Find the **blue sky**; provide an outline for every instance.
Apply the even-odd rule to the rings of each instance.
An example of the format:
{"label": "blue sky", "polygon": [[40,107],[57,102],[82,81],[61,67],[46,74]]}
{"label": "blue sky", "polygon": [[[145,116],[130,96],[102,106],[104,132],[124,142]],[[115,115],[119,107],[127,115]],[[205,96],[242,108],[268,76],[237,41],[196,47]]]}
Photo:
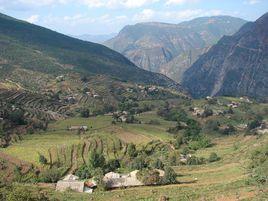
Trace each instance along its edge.
{"label": "blue sky", "polygon": [[202,16],[225,15],[240,17],[247,20],[254,21],[263,14],[268,11],[268,0],[0,0],[0,12],[7,14],[20,19],[52,29],[65,34],[77,35],[88,34],[105,34],[117,32],[126,25],[149,21],[158,21],[172,23],[176,23]]}

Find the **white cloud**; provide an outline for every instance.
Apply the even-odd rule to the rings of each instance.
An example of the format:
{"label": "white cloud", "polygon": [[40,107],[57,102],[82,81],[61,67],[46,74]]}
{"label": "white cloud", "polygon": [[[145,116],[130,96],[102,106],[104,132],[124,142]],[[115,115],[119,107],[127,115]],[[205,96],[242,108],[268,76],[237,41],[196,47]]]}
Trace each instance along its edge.
{"label": "white cloud", "polygon": [[120,7],[129,8],[137,8],[141,7],[145,5],[151,4],[160,1],[158,0],[79,0],[75,2],[81,3],[90,7],[98,7],[115,8],[122,8]]}
{"label": "white cloud", "polygon": [[200,0],[167,0],[165,4],[168,5],[180,5],[188,3],[195,3],[199,1]]}
{"label": "white cloud", "polygon": [[259,0],[248,0],[243,3],[246,4],[252,5],[262,2]]}
{"label": "white cloud", "polygon": [[134,14],[133,21],[138,22],[147,21],[152,20],[155,14],[155,11],[151,9],[144,9],[143,11],[135,15]]}
{"label": "white cloud", "polygon": [[30,16],[30,17],[25,20],[30,23],[34,23],[38,22],[39,18],[39,15],[34,15]]}

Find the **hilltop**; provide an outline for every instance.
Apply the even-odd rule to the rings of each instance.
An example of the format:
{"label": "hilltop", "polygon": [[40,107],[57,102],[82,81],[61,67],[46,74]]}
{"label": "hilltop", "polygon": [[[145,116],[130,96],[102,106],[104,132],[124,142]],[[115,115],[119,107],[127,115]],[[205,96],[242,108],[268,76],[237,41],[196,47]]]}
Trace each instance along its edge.
{"label": "hilltop", "polygon": [[214,16],[212,17],[203,17],[194,19],[190,21],[184,22],[177,24],[172,24],[156,22],[140,23],[134,25],[130,25],[123,28],[116,37],[105,42],[105,45],[123,54],[138,66],[144,69],[165,74],[166,75],[176,81],[180,82],[182,78],[184,71],[190,67],[202,53],[204,53],[224,35],[230,35],[236,32],[246,21],[238,18],[227,16]]}

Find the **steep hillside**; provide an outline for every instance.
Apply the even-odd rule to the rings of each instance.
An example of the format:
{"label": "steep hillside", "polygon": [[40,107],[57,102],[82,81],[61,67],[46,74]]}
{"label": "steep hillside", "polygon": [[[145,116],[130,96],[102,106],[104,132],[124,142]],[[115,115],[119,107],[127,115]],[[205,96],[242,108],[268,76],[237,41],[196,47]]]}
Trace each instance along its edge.
{"label": "steep hillside", "polygon": [[[131,26],[127,26],[121,30],[118,36],[104,43],[107,46],[123,54],[138,66],[144,69],[156,72],[164,72],[167,76],[172,77],[175,81],[180,81],[184,70],[188,68],[198,57],[195,57],[192,60],[182,67],[181,63],[185,61],[185,55],[189,54],[189,51],[198,52],[197,56],[199,56],[204,51],[197,51],[200,49],[205,49],[214,44],[224,35],[230,35],[236,32],[245,22],[244,20],[237,18],[226,16],[218,16],[216,17],[204,17],[185,22],[178,24],[156,23],[158,22],[145,23],[141,23]],[[178,70],[178,68],[182,68],[182,70]]]}
{"label": "steep hillside", "polygon": [[145,71],[137,67],[123,56],[118,53],[98,44],[87,42],[72,38],[56,32],[38,26],[14,19],[2,14],[0,16],[0,53],[1,69],[4,73],[11,70],[13,66],[51,74],[58,75],[63,72],[70,71],[82,72],[86,74],[101,74],[118,78],[122,80],[136,82],[166,86],[170,86],[177,89],[181,87],[171,80],[164,76]]}
{"label": "steep hillside", "polygon": [[268,13],[267,13],[253,23],[248,23],[241,28],[237,33],[232,36],[225,36],[195,63],[191,68],[187,70],[183,81],[183,85],[188,88],[191,94],[197,98],[209,95],[213,96],[218,95],[243,96],[243,95],[268,100],[268,86],[267,82],[268,72]]}

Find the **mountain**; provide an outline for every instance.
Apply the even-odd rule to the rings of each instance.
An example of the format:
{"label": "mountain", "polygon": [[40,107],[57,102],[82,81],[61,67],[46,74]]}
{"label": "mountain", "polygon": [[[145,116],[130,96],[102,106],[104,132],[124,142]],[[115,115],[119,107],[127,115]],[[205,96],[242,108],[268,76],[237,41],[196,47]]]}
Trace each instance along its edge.
{"label": "mountain", "polygon": [[121,80],[139,83],[159,85],[167,87],[172,87],[179,90],[181,89],[179,85],[170,79],[162,75],[143,70],[137,67],[122,55],[102,45],[97,44],[76,39],[70,37],[50,30],[45,28],[12,18],[6,15],[0,14],[0,63],[2,64],[0,69],[1,73],[0,77],[14,69],[20,68],[49,74],[58,75],[71,71],[81,73],[84,75],[91,75],[98,74],[113,77]]}
{"label": "mountain", "polygon": [[246,24],[236,33],[232,36],[225,36],[205,54],[200,57],[185,73],[183,81],[183,85],[188,88],[190,93],[196,98],[208,96],[222,95],[235,96],[247,96],[254,97],[268,101],[268,84],[267,80],[268,76],[268,13],[267,13],[254,22],[250,22]]}
{"label": "mountain", "polygon": [[[183,73],[199,56],[199,55],[207,50],[210,46],[214,44],[224,35],[230,35],[236,32],[246,21],[241,19],[228,16],[216,16],[212,17],[206,17],[196,18],[196,19],[178,24],[171,24],[154,22],[144,23],[139,23],[135,25],[124,27],[115,38],[107,41],[103,44],[123,54],[138,66],[144,69],[156,72],[161,72],[177,81],[180,81]],[[192,59],[187,60],[188,56]]]}
{"label": "mountain", "polygon": [[72,37],[82,40],[96,43],[100,43],[100,44],[116,36],[118,34],[116,33],[113,33],[109,34],[105,34],[97,35],[85,34],[76,36],[72,36]]}

